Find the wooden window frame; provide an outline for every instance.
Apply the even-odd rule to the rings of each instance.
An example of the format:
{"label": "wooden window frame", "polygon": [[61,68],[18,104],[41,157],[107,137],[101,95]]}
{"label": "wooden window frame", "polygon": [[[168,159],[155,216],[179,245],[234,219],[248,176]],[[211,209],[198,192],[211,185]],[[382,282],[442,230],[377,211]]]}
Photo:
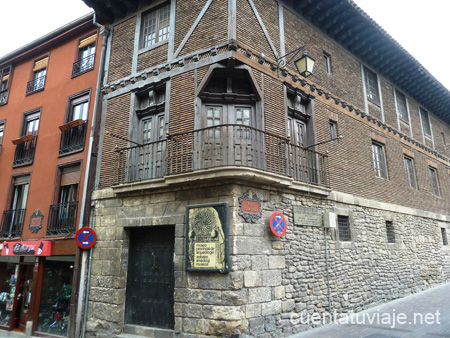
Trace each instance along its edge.
{"label": "wooden window frame", "polygon": [[[378,75],[374,72],[368,68],[364,66],[363,68],[364,70],[364,83],[366,90],[366,96],[368,100],[375,104],[379,106],[381,105],[381,99],[380,90],[378,82]],[[371,82],[374,82],[375,86],[376,87],[371,86]]]}
{"label": "wooden window frame", "polygon": [[[162,44],[168,43],[170,35],[170,2],[166,2],[162,4],[147,11],[143,13],[142,12],[141,21],[140,46],[141,49],[149,48],[153,48]],[[156,19],[155,28],[155,41],[152,43],[147,43],[145,32],[146,28],[145,25],[146,17],[151,14],[155,14]],[[165,38],[160,39],[159,34],[160,26],[160,22],[161,10],[168,10],[168,25],[163,27],[168,29],[167,33],[164,33]]]}
{"label": "wooden window frame", "polygon": [[434,195],[440,197],[439,181],[438,178],[437,168],[435,168],[431,166],[429,166],[429,174],[431,183],[432,191]]}
{"label": "wooden window frame", "polygon": [[[400,120],[401,121],[409,125],[410,121],[409,116],[409,108],[407,99],[406,95],[401,92],[397,89],[395,89],[396,107],[397,113]],[[407,116],[402,116],[400,106],[400,102],[402,102],[402,97],[404,100],[404,114]]]}
{"label": "wooden window frame", "polygon": [[429,116],[429,112],[425,109],[421,107],[419,107],[419,111],[421,123],[422,130],[425,137],[432,138],[432,131],[431,122]]}
{"label": "wooden window frame", "polygon": [[324,63],[325,73],[329,75],[333,74],[332,73],[331,59],[331,55],[328,53],[324,51],[323,53]]}
{"label": "wooden window frame", "polygon": [[[404,158],[404,163],[405,171],[409,186],[414,190],[418,190],[416,177],[415,172],[414,160],[411,156],[404,155],[403,160]],[[410,168],[409,169],[408,164],[410,164]]]}
{"label": "wooden window frame", "polygon": [[[376,177],[379,177],[384,179],[388,179],[387,163],[385,151],[385,145],[381,143],[374,141],[372,141],[372,165],[375,172]],[[376,157],[377,153],[380,155],[379,161]],[[379,150],[376,153],[375,149]]]}

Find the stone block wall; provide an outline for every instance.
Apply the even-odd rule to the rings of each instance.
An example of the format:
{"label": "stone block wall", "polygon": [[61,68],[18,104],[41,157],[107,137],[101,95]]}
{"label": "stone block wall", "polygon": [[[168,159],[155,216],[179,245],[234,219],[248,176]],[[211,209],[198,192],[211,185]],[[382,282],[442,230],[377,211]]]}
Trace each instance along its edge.
{"label": "stone block wall", "polygon": [[[116,335],[123,330],[128,250],[127,232],[131,226],[175,225],[175,282],[174,299],[175,329],[191,337],[241,335],[241,337],[283,337],[307,329],[310,325],[296,321],[300,317],[330,311],[327,278],[330,280],[331,311],[342,313],[355,312],[450,280],[449,250],[443,249],[439,226],[450,224],[433,218],[414,215],[413,209],[399,208],[400,212],[352,204],[337,202],[338,198],[309,195],[285,190],[224,182],[220,185],[156,191],[142,195],[117,196],[111,188],[95,192],[97,244],[94,248],[88,311],[88,337],[94,337],[98,334]],[[230,255],[231,269],[227,274],[191,272],[185,272],[185,213],[187,205],[215,203],[229,202]],[[293,224],[293,205],[315,208],[318,212],[330,211],[351,216],[352,242],[339,242],[335,229],[327,229],[328,264],[325,249],[325,232],[323,227],[310,227]],[[248,223],[240,216],[238,198],[250,188],[262,201],[262,217],[254,223]],[[280,211],[287,217],[288,229],[284,237],[278,238],[271,233],[268,225],[270,216],[275,211]],[[396,243],[387,243],[385,224],[386,220],[393,221]]]}

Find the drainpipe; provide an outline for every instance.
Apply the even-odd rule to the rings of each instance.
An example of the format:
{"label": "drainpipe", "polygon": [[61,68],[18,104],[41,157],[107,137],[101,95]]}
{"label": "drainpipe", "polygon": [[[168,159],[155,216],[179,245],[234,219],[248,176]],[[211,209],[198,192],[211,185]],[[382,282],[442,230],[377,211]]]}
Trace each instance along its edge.
{"label": "drainpipe", "polygon": [[325,249],[326,267],[327,283],[328,303],[328,309],[331,316],[332,312],[331,293],[330,287],[330,283],[329,266],[329,262],[328,247],[327,240],[328,228],[323,225],[324,227],[324,233]]}
{"label": "drainpipe", "polygon": [[[85,216],[85,212],[87,197],[87,186],[88,188],[91,167],[92,153],[96,128],[96,122],[100,104],[101,94],[101,89],[103,81],[107,44],[109,33],[109,29],[96,21],[96,16],[94,12],[93,19],[93,24],[99,28],[100,28],[100,32],[103,36],[101,55],[97,81],[96,90],[89,143],[87,163],[85,173],[85,178],[80,216],[80,222],[79,227],[82,227]],[[87,313],[88,296],[90,283],[92,252],[92,248],[90,249],[89,261],[87,269],[87,277],[86,288],[84,288],[84,276],[86,273],[86,267],[87,253],[84,249],[82,253],[82,266],[80,274],[83,278],[80,278],[80,286],[79,295],[84,295],[84,304],[85,302],[83,317],[82,330],[80,330],[81,322],[80,316],[83,303],[83,296],[78,298],[75,337],[84,337],[85,333]],[[93,220],[91,227],[94,228],[95,224],[95,220]]]}

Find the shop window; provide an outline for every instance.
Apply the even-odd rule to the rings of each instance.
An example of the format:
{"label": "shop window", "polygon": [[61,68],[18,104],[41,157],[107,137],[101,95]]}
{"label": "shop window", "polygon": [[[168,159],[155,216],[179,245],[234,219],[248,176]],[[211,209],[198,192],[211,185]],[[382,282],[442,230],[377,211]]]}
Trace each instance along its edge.
{"label": "shop window", "polygon": [[15,146],[16,146],[14,159],[13,166],[27,165],[33,163],[37,141],[39,127],[40,117],[40,111],[32,111],[24,114],[22,130],[21,137],[12,141]]}
{"label": "shop window", "polygon": [[411,157],[405,156],[404,157],[404,162],[405,170],[408,182],[411,188],[416,189],[417,189],[417,185],[416,180],[414,166],[414,161]]}
{"label": "shop window", "polygon": [[5,327],[9,327],[11,323],[11,319],[13,311],[14,299],[17,277],[18,279],[19,267],[19,257],[0,257],[0,326]]}
{"label": "shop window", "polygon": [[88,120],[89,98],[89,94],[85,92],[69,98],[68,110],[68,114],[66,114],[66,123],[60,126],[61,135],[59,155],[67,154],[82,150],[84,149],[87,130]]}
{"label": "shop window", "polygon": [[70,310],[70,303],[72,288],[74,265],[74,256],[53,256],[46,257],[42,283],[37,327],[37,331],[59,336],[67,336],[67,331],[69,322]]}
{"label": "shop window", "polygon": [[72,76],[76,76],[93,69],[95,60],[95,52],[96,48],[97,34],[94,34],[80,40],[78,45],[76,61],[74,62],[72,72]]}
{"label": "shop window", "polygon": [[381,144],[376,142],[372,142],[372,153],[373,167],[375,172],[375,176],[387,179],[387,171],[386,158],[385,154],[384,145]]}
{"label": "shop window", "polygon": [[32,78],[27,84],[26,95],[31,94],[35,92],[40,91],[44,89],[47,72],[48,62],[48,57],[45,57],[34,62],[34,66],[32,72]]}
{"label": "shop window", "polygon": [[0,105],[2,105],[6,104],[8,100],[9,88],[11,71],[11,67],[7,67],[0,69],[0,77],[1,81],[0,86]]}
{"label": "shop window", "polygon": [[56,203],[50,206],[48,223],[47,228],[47,235],[57,235],[74,233],[76,228],[78,204],[78,193],[81,174],[81,168],[79,164],[73,166],[61,168],[60,171],[60,183],[57,196],[59,197]]}
{"label": "shop window", "polygon": [[377,74],[370,70],[366,67],[364,67],[364,82],[367,98],[369,100],[374,103],[378,105],[380,105],[380,94],[379,90]]}
{"label": "shop window", "polygon": [[3,213],[1,225],[0,236],[5,238],[20,237],[22,233],[23,223],[24,225],[24,219],[29,188],[29,183],[30,177],[27,175],[13,178],[11,186],[11,193],[7,209]]}
{"label": "shop window", "polygon": [[161,42],[167,41],[169,37],[170,19],[170,4],[168,4],[143,14],[142,19],[142,28],[141,47],[143,48],[151,46]]}
{"label": "shop window", "polygon": [[429,172],[432,188],[434,195],[439,196],[440,196],[440,192],[439,187],[437,173],[437,169],[432,167],[429,167]]}
{"label": "shop window", "polygon": [[385,224],[386,228],[386,232],[387,242],[390,243],[395,243],[395,236],[393,222],[391,221],[386,221]]}

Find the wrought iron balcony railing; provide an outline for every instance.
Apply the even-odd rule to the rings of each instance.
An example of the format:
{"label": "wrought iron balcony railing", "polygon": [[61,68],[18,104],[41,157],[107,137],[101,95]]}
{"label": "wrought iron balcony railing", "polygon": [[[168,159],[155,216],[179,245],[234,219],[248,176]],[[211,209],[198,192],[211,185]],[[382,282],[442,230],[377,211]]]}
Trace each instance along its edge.
{"label": "wrought iron balcony railing", "polygon": [[85,145],[86,134],[87,128],[87,120],[84,120],[81,125],[65,130],[61,132],[61,136],[59,153],[60,155],[64,154],[83,149]]}
{"label": "wrought iron balcony railing", "polygon": [[93,68],[95,59],[95,54],[93,54],[89,56],[74,62],[72,72],[72,76],[76,76]]}
{"label": "wrought iron balcony railing", "polygon": [[0,236],[4,238],[8,238],[19,237],[21,236],[24,222],[24,218],[26,209],[15,209],[11,210],[5,210],[3,213],[0,232]]}
{"label": "wrought iron balcony railing", "polygon": [[165,140],[117,150],[118,168],[118,184],[147,180],[205,169],[230,166],[235,166],[253,168],[293,178],[297,181],[328,187],[328,160],[327,156],[305,148],[291,144],[288,139],[277,135],[247,126],[235,124],[229,124],[205,128],[190,132],[171,135]]}
{"label": "wrought iron balcony railing", "polygon": [[52,236],[50,235],[70,234],[75,232],[76,226],[77,215],[78,205],[78,201],[73,201],[75,202],[70,202],[51,205],[49,212],[49,218],[47,228],[47,235]]}
{"label": "wrought iron balcony railing", "polygon": [[26,93],[27,95],[40,90],[44,89],[45,84],[46,76],[44,75],[28,82],[27,84]]}
{"label": "wrought iron balcony railing", "polygon": [[1,92],[0,93],[0,105],[3,105],[7,103],[8,95],[8,91],[6,90]]}
{"label": "wrought iron balcony railing", "polygon": [[37,136],[32,136],[31,140],[20,143],[16,145],[14,161],[13,162],[13,166],[16,166],[28,164],[32,163],[34,159],[35,152],[37,141]]}

